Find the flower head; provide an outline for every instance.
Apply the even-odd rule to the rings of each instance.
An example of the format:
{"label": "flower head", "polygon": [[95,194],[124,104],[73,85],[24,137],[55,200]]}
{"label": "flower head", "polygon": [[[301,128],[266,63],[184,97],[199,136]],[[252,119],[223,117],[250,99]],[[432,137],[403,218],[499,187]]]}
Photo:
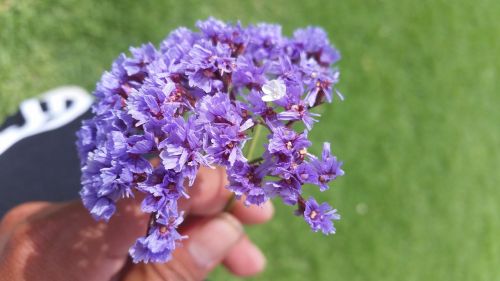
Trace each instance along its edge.
{"label": "flower head", "polygon": [[[131,49],[129,54],[121,54],[101,77],[94,92],[96,99],[92,107],[93,117],[84,121],[77,135],[77,145],[82,174],[80,194],[84,205],[95,219],[108,220],[115,214],[119,200],[142,193],[141,210],[151,215],[148,231],[144,237],[139,237],[129,252],[134,262],[165,262],[171,259],[173,251],[185,237],[178,231],[184,216],[177,201],[189,199],[188,189],[192,187],[200,167],[222,166],[227,170],[228,180],[227,189],[246,205],[261,205],[271,198],[280,197],[285,204],[297,206],[300,213],[313,230],[329,234],[335,231],[332,221],[340,217],[325,203],[320,205],[312,198],[305,201],[302,195],[307,192],[306,184],[318,185],[321,191],[327,190],[329,182],[344,174],[341,162],[331,154],[329,144],[325,143],[321,159],[307,152],[312,143],[308,135],[319,116],[310,109],[332,100],[339,78],[339,71],[331,66],[341,57],[330,43],[325,31],[317,27],[298,29],[291,38],[283,36],[280,25],[262,23],[245,27],[238,23],[230,23],[210,18],[196,23],[197,31],[182,27],[171,32],[158,48],[150,43]],[[258,145],[260,136],[267,136],[265,143]]]}
{"label": "flower head", "polygon": [[130,248],[129,252],[134,262],[144,261],[145,263],[150,262],[154,262],[156,263],[169,261],[171,258],[174,250],[179,242],[187,237],[182,235],[177,231],[177,227],[183,222],[183,215],[182,213],[177,216],[166,217],[160,213],[148,232],[147,236],[139,238],[134,245]]}
{"label": "flower head", "polygon": [[339,161],[338,162],[336,157],[331,155],[330,150],[330,143],[324,143],[323,151],[321,160],[316,158],[310,163],[315,167],[318,176],[317,181],[320,187],[321,192],[328,189],[328,183],[333,180],[340,176],[344,176],[344,172],[341,168],[343,163]]}
{"label": "flower head", "polygon": [[334,209],[326,203],[318,204],[314,198],[309,198],[305,203],[304,217],[306,222],[310,225],[311,229],[316,232],[321,231],[325,234],[334,234],[336,230],[333,224],[333,220],[340,220],[340,215],[338,214],[336,209]]}

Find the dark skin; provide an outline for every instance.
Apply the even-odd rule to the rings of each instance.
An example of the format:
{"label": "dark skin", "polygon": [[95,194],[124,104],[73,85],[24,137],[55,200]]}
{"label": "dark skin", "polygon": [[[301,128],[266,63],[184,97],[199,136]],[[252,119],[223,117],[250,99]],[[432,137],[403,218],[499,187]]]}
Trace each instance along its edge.
{"label": "dark skin", "polygon": [[87,281],[116,280],[134,281],[139,280],[155,281],[160,280],[203,280],[217,265],[222,264],[231,272],[238,276],[249,276],[257,274],[265,268],[265,258],[261,252],[244,233],[243,224],[255,224],[267,222],[273,216],[273,208],[270,202],[261,207],[246,207],[238,200],[229,212],[223,212],[231,194],[224,187],[227,181],[225,171],[221,168],[213,169],[201,168],[194,186],[188,188],[191,198],[180,203],[180,208],[186,212],[186,219],[181,228],[181,233],[189,236],[175,252],[171,261],[165,264],[132,264],[128,257],[128,250],[137,237],[145,234],[147,227],[149,216],[140,211],[140,198],[120,200],[117,212],[108,223],[94,221],[80,202],[59,203],[35,202],[23,204],[10,211],[0,223],[0,280],[23,280],[52,281],[83,280]]}

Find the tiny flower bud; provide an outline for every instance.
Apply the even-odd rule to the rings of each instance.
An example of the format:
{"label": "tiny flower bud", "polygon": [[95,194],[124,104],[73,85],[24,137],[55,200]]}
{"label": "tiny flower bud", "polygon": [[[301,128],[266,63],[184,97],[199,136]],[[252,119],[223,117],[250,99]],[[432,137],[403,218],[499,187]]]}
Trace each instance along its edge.
{"label": "tiny flower bud", "polygon": [[264,96],[262,96],[262,100],[266,102],[268,102],[278,100],[285,96],[286,92],[286,86],[283,81],[279,79],[274,79],[276,80],[271,80],[265,83],[262,87],[262,91],[264,92]]}

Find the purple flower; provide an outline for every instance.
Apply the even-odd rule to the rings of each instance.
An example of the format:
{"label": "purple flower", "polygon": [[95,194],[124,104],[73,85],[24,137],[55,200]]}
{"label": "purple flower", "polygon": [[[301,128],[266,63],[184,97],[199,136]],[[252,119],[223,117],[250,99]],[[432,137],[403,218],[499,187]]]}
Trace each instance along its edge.
{"label": "purple flower", "polygon": [[302,78],[306,87],[307,94],[304,100],[307,105],[311,107],[321,103],[326,99],[327,103],[332,101],[332,92],[334,91],[342,101],[344,97],[335,89],[335,85],[339,82],[339,76],[340,74],[338,70],[322,66],[314,58],[307,58],[305,54],[301,54],[300,69],[302,73]]}
{"label": "purple flower", "polygon": [[296,205],[299,199],[302,192],[302,183],[293,172],[287,169],[288,168],[279,167],[274,170],[274,175],[279,175],[280,180],[276,181],[267,182],[266,187],[265,187],[270,197],[278,196],[282,198],[284,203],[290,205]]}
{"label": "purple flower", "polygon": [[142,203],[142,210],[149,213],[158,212],[167,212],[172,209],[177,209],[177,200],[182,197],[189,198],[184,188],[184,177],[182,173],[177,173],[172,170],[166,170],[161,166],[160,166],[150,173],[145,180],[141,179],[137,185],[137,189],[142,192],[147,194]]}
{"label": "purple flower", "polygon": [[338,214],[336,209],[334,209],[326,203],[318,204],[314,198],[309,198],[305,203],[305,209],[303,214],[305,221],[309,224],[311,228],[314,232],[321,231],[326,235],[330,234],[334,234],[336,230],[334,226],[332,221],[341,219],[339,214]]}
{"label": "purple flower", "polygon": [[105,114],[111,110],[122,108],[123,97],[127,97],[134,84],[128,84],[128,77],[124,68],[123,69],[123,64],[126,58],[124,54],[121,54],[115,61],[110,72],[104,72],[100,80],[97,84],[94,94],[98,102],[94,103],[92,107],[92,112],[98,115]]}
{"label": "purple flower", "polygon": [[314,117],[320,114],[311,113],[307,108],[307,107],[302,100],[298,103],[287,106],[285,111],[281,112],[277,115],[278,120],[290,121],[295,120],[301,120],[304,124],[306,126],[307,130],[311,130],[313,123],[317,121]]}
{"label": "purple flower", "polygon": [[256,115],[261,117],[266,123],[270,123],[274,126],[280,126],[281,124],[275,122],[277,119],[277,114],[274,108],[270,106],[262,100],[262,94],[257,91],[253,90],[245,97],[248,103],[246,107]]}
{"label": "purple flower", "polygon": [[[286,83],[287,91],[289,98],[298,99],[301,92],[302,81],[301,78],[301,70],[299,66],[295,64],[291,61],[290,57],[283,55],[276,60],[269,63],[269,72],[280,77]],[[290,89],[294,89],[291,92]]]}
{"label": "purple flower", "polygon": [[218,165],[226,165],[233,166],[236,161],[241,161],[246,162],[246,159],[243,154],[242,148],[246,140],[248,139],[238,126],[225,126],[223,127],[212,127],[208,130],[210,130],[211,138],[211,145],[207,148],[207,152],[213,156]]}
{"label": "purple flower", "polygon": [[114,130],[123,132],[128,134],[132,132],[135,128],[134,123],[135,119],[126,112],[122,111],[112,111],[108,114],[100,116],[105,120],[96,121],[98,123],[104,122],[98,125],[97,128],[98,132],[95,136],[105,138],[106,136],[105,132],[110,130]]}
{"label": "purple flower", "polygon": [[285,127],[278,127],[273,130],[273,133],[268,146],[268,151],[271,153],[279,153],[287,155],[290,155],[310,146],[311,142],[307,138],[306,132],[298,134],[290,129]]}
{"label": "purple flower", "polygon": [[280,55],[283,51],[283,47],[285,43],[285,40],[282,35],[282,29],[280,25],[268,24],[262,23],[255,26],[249,26],[248,31],[249,41],[247,47],[249,53],[252,54],[253,59],[257,61],[261,61],[267,59],[274,59]]}
{"label": "purple flower", "polygon": [[153,225],[150,229],[147,236],[139,238],[134,245],[130,248],[129,252],[132,258],[135,263],[142,261],[146,263],[151,262],[160,263],[169,261],[172,257],[172,253],[180,241],[188,237],[182,235],[177,231],[177,227],[183,222],[183,213],[178,216],[165,217],[164,215],[160,215],[153,223]]}
{"label": "purple flower", "polygon": [[197,116],[197,122],[200,124],[210,124],[214,126],[234,126],[234,125],[242,127],[241,131],[248,129],[253,125],[253,121],[248,118],[244,118],[245,112],[238,102],[232,102],[227,94],[219,92],[212,96],[206,96],[201,99],[196,106]]}
{"label": "purple flower", "polygon": [[298,50],[306,53],[308,57],[312,57],[318,61],[318,63],[323,64],[329,65],[336,62],[340,59],[340,53],[334,48],[330,44],[326,32],[322,29],[318,27],[309,27],[304,29],[299,29],[294,32],[294,37],[293,43]]}
{"label": "purple flower", "polygon": [[318,177],[318,181],[321,191],[324,191],[328,189],[328,183],[333,180],[340,176],[344,175],[344,171],[341,168],[343,163],[339,161],[338,162],[336,157],[331,155],[330,150],[330,143],[324,143],[322,155],[322,159],[320,160],[316,158],[310,163],[315,167]]}
{"label": "purple flower", "polygon": [[163,87],[143,87],[138,91],[134,90],[131,93],[127,103],[129,113],[136,121],[135,126],[139,126],[149,122],[161,122],[167,118],[172,117],[174,114],[175,105],[169,104],[165,104],[169,97],[175,89],[175,86],[173,82],[169,82]]}
{"label": "purple flower", "polygon": [[203,135],[200,127],[195,124],[194,118],[190,118],[186,121],[179,117],[173,119],[171,123],[166,125],[163,129],[167,134],[168,138],[161,142],[158,147],[163,150],[160,154],[164,168],[167,169],[172,169],[177,172],[183,172],[189,179],[190,185],[193,185],[199,165],[210,166],[212,162],[211,157],[202,153],[202,149],[206,140],[206,136]]}
{"label": "purple flower", "polygon": [[155,145],[154,136],[149,133],[146,132],[142,135],[136,135],[130,136],[127,140],[128,147],[127,150],[128,153],[137,154],[145,154],[149,153],[153,149]]}
{"label": "purple flower", "polygon": [[98,196],[99,185],[95,185],[82,183],[82,188],[80,194],[82,201],[84,205],[89,211],[92,216],[95,220],[102,219],[108,221],[114,213],[116,209],[115,201],[105,196]]}
{"label": "purple flower", "polygon": [[252,58],[244,56],[239,56],[236,62],[236,66],[234,72],[232,76],[232,81],[235,86],[242,86],[250,88],[260,88],[266,81],[265,72],[267,67],[255,65]]}
{"label": "purple flower", "polygon": [[298,180],[302,183],[318,184],[318,177],[316,169],[310,164],[305,162],[304,162],[297,166],[295,170],[295,174]]}
{"label": "purple flower", "polygon": [[150,43],[144,45],[139,48],[130,48],[130,51],[133,57],[125,59],[123,66],[128,76],[143,76],[147,75],[146,71],[146,67],[158,57],[158,53],[154,46]]}
{"label": "purple flower", "polygon": [[227,187],[229,190],[233,191],[237,198],[241,198],[242,196],[246,196],[245,201],[245,205],[260,205],[267,201],[269,197],[267,193],[264,189],[263,177],[265,176],[266,170],[264,166],[250,165],[245,162],[237,162],[233,165],[233,169],[228,170],[228,175],[229,183]]}
{"label": "purple flower", "polygon": [[199,28],[203,35],[210,39],[217,40],[221,35],[225,33],[229,26],[224,22],[216,19],[212,17],[211,17],[204,21],[199,21],[196,23],[196,27]]}
{"label": "purple flower", "polygon": [[218,44],[214,46],[209,42],[203,41],[193,46],[187,55],[184,65],[189,82],[189,86],[193,87],[197,87],[208,93],[212,92],[213,89],[221,90],[223,85],[223,76],[227,73],[232,72],[234,67],[236,66],[235,59],[231,57],[231,50],[227,45]]}
{"label": "purple flower", "polygon": [[202,34],[214,44],[221,43],[225,44],[231,48],[233,54],[239,54],[242,50],[242,44],[248,41],[246,32],[241,26],[239,22],[234,25],[229,23],[225,23],[210,16],[210,18],[204,21],[199,21],[195,24],[200,30]]}
{"label": "purple flower", "polygon": [[344,99],[341,93],[332,87],[338,80],[338,72],[334,72],[331,76],[318,76],[313,82],[308,85],[309,89],[304,101],[311,107],[321,103],[326,99],[328,103],[332,102],[332,91],[335,91],[336,95],[338,96],[340,100]]}
{"label": "purple flower", "polygon": [[100,170],[101,184],[99,191],[96,193],[101,197],[106,196],[112,198],[124,198],[132,196],[132,192],[130,187],[133,177],[133,173],[130,168],[125,165],[121,162],[112,159],[110,167],[105,167]]}
{"label": "purple flower", "polygon": [[180,62],[183,58],[189,51],[194,44],[199,38],[199,34],[196,33],[184,27],[180,27],[170,33],[168,37],[161,43],[160,50],[164,54],[165,60],[169,62],[167,65],[174,66]]}
{"label": "purple flower", "polygon": [[103,180],[101,176],[101,170],[110,166],[111,162],[110,157],[105,147],[100,147],[91,152],[89,152],[82,168],[82,175],[81,179],[82,187],[80,194],[84,206],[89,210],[91,215],[96,219],[102,219],[107,221],[112,216],[116,209],[115,204],[118,199],[119,193],[112,193],[100,190],[103,186]]}
{"label": "purple flower", "polygon": [[[129,50],[129,54],[121,54],[113,63],[109,71],[104,72],[94,91],[96,98],[92,107],[93,117],[83,122],[77,136],[77,145],[82,173],[80,194],[84,205],[95,219],[109,220],[115,212],[120,199],[133,196],[138,192],[143,194],[142,211],[151,215],[147,236],[138,239],[129,252],[135,262],[167,262],[180,241],[185,238],[177,231],[184,217],[178,208],[178,200],[188,198],[185,183],[194,184],[200,166],[220,165],[226,169],[229,183],[226,187],[247,205],[260,205],[274,197],[280,197],[285,204],[296,205],[314,231],[322,230],[326,234],[335,232],[331,221],[339,216],[326,204],[318,205],[314,199],[303,200],[304,184],[318,185],[321,191],[326,190],[330,181],[343,174],[342,163],[331,155],[329,143],[325,143],[321,160],[307,151],[311,144],[308,133],[319,115],[311,112],[312,108],[331,101],[334,92],[342,98],[336,88],[339,78],[339,71],[331,66],[341,57],[321,28],[311,27],[297,30],[291,39],[282,35],[281,26],[262,23],[245,27],[238,23],[230,23],[211,18],[196,23],[199,32],[182,27],[171,32],[158,49],[150,43]],[[262,145],[258,145],[260,136],[267,136]]]}
{"label": "purple flower", "polygon": [[89,152],[90,152],[96,148],[96,125],[92,119],[82,121],[82,127],[77,133],[77,150],[79,154],[80,162],[83,165]]}
{"label": "purple flower", "polygon": [[148,44],[138,48],[131,48],[132,57],[128,57],[122,54],[114,61],[111,72],[105,72],[97,86],[94,94],[99,101],[93,105],[92,109],[95,114],[103,114],[110,110],[118,110],[123,107],[124,101],[133,89],[138,89],[148,76],[147,66],[157,58],[158,54],[153,45]]}

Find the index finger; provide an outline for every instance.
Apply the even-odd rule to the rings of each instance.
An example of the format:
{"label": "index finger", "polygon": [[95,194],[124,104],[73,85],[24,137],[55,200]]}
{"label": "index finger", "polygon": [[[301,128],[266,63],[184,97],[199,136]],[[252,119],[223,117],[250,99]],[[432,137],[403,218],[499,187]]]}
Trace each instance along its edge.
{"label": "index finger", "polygon": [[[188,188],[189,199],[181,199],[178,206],[187,213],[191,215],[204,216],[212,216],[222,212],[232,198],[232,193],[226,188],[228,181],[226,171],[223,167],[218,167],[214,169],[205,167],[201,167],[198,173],[197,177],[193,186]],[[269,220],[274,213],[274,209],[270,200],[261,206],[245,206],[242,200],[237,200],[230,211],[234,215],[243,223],[248,224],[262,223]]]}
{"label": "index finger", "polygon": [[194,183],[192,187],[186,187],[190,198],[184,198],[179,201],[179,208],[183,210],[187,213],[193,215],[211,216],[221,212],[231,197],[231,192],[224,187],[228,184],[226,172],[223,167],[217,167],[214,169],[202,166],[199,170]]}

